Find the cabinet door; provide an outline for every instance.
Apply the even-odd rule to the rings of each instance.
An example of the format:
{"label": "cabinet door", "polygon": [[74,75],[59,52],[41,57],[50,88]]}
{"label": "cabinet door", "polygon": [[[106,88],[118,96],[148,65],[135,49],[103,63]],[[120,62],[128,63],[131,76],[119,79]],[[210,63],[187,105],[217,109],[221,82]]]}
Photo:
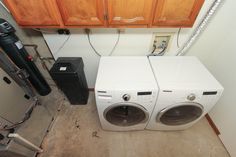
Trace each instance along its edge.
{"label": "cabinet door", "polygon": [[151,17],[153,9],[154,3],[155,5],[155,0],[106,0],[108,8],[108,23],[111,25],[145,25],[147,26],[151,21]]}
{"label": "cabinet door", "polygon": [[55,0],[4,0],[4,2],[7,6],[11,12],[13,16],[19,25],[24,26],[59,26],[60,24],[60,15]]}
{"label": "cabinet door", "polygon": [[191,27],[194,23],[197,16],[204,2],[204,0],[158,0],[153,22],[153,26],[162,26],[181,27]]}
{"label": "cabinet door", "polygon": [[72,25],[78,26],[83,25],[104,25],[104,14],[105,10],[104,8],[104,4],[103,0],[57,0],[58,5],[63,19],[65,25],[70,26],[74,26]]}

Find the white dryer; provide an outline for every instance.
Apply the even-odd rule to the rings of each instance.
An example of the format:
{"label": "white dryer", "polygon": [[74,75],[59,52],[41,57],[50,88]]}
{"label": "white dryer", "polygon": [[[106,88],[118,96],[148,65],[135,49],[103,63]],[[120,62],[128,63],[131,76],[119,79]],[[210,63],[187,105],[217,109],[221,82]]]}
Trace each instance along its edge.
{"label": "white dryer", "polygon": [[221,96],[223,91],[223,87],[220,84],[210,73],[196,57],[186,56],[175,56],[171,57],[165,56],[158,57],[157,55],[153,57],[149,57],[150,62],[159,87],[159,92],[156,105],[153,112],[150,120],[147,126],[147,129],[154,130],[182,130],[187,128],[191,126],[195,123],[209,111],[216,103]]}
{"label": "white dryer", "polygon": [[141,130],[145,129],[155,105],[158,92],[158,87],[147,57],[131,56],[133,57],[120,57],[101,57],[96,81],[95,90],[96,103],[100,121],[101,125],[104,130],[118,131]]}

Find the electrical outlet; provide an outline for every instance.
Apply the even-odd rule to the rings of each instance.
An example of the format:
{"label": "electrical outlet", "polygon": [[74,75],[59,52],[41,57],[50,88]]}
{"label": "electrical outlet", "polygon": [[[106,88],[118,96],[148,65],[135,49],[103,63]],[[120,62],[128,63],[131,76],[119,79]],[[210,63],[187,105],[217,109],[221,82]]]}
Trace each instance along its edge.
{"label": "electrical outlet", "polygon": [[151,45],[150,50],[152,53],[155,48],[155,51],[153,52],[160,53],[160,52],[165,53],[167,50],[168,52],[168,50],[172,36],[172,34],[168,33],[170,34],[164,33],[154,33],[153,35],[153,39]]}
{"label": "electrical outlet", "polygon": [[69,35],[70,34],[70,30],[66,29],[59,29],[57,30],[58,34],[62,35],[62,34],[66,35],[64,34]]}

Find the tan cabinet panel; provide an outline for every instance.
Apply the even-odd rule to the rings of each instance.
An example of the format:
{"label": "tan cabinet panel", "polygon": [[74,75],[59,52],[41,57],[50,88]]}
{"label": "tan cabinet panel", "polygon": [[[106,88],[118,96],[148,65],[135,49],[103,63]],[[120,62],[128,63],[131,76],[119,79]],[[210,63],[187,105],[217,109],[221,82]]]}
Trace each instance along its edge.
{"label": "tan cabinet panel", "polygon": [[18,24],[24,27],[41,27],[48,28],[53,27],[57,28],[76,27],[122,27],[171,27],[191,27],[194,23],[199,12],[205,0],[3,0],[11,12]]}
{"label": "tan cabinet panel", "polygon": [[4,2],[7,6],[13,15],[18,24],[22,26],[60,26],[60,16],[55,0],[4,0]]}
{"label": "tan cabinet panel", "polygon": [[111,25],[144,25],[148,26],[151,21],[152,14],[154,3],[155,5],[155,0],[106,0],[108,8],[108,19],[109,17],[108,23]]}
{"label": "tan cabinet panel", "polygon": [[192,26],[204,2],[204,0],[158,0],[156,8],[153,22],[153,26],[164,26],[177,27],[175,26],[184,27],[188,27]]}
{"label": "tan cabinet panel", "polygon": [[86,25],[90,25],[88,26],[95,25],[103,25],[105,24],[104,19],[105,11],[104,4],[103,0],[57,0],[58,6],[60,10],[64,23],[67,26],[75,25],[73,26]]}

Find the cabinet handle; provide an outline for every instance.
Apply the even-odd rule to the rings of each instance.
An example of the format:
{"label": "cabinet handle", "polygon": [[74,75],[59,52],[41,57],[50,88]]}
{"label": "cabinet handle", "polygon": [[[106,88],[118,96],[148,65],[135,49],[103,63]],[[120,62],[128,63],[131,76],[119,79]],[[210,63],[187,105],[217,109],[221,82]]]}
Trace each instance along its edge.
{"label": "cabinet handle", "polygon": [[90,20],[93,21],[98,21],[100,20],[96,17],[91,17]]}
{"label": "cabinet handle", "polygon": [[85,18],[80,17],[76,17],[73,19],[81,21],[85,21],[85,22],[89,20],[92,21],[98,21],[100,20],[96,17],[92,17],[88,18],[84,17]]}
{"label": "cabinet handle", "polygon": [[127,19],[122,19],[122,17],[114,17],[113,20],[116,21],[120,21],[126,23],[133,23],[137,21],[141,21],[145,19],[142,17],[138,17]]}

